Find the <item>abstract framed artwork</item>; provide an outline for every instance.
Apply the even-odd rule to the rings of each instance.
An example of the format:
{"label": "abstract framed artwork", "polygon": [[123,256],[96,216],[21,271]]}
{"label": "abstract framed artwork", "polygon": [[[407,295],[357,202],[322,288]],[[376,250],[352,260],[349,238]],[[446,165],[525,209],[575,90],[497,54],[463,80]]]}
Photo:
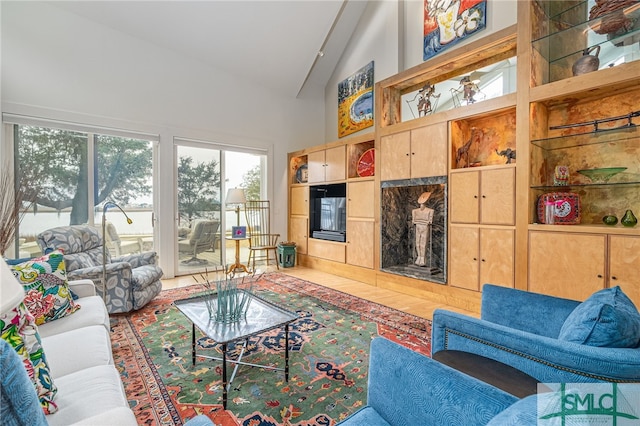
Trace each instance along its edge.
{"label": "abstract framed artwork", "polygon": [[374,62],[372,61],[346,79],[338,84],[338,137],[342,137],[356,132],[369,127],[373,126],[373,96],[374,74]]}
{"label": "abstract framed artwork", "polygon": [[423,61],[428,59],[464,40],[486,27],[486,14],[487,0],[424,0],[424,28],[423,51]]}

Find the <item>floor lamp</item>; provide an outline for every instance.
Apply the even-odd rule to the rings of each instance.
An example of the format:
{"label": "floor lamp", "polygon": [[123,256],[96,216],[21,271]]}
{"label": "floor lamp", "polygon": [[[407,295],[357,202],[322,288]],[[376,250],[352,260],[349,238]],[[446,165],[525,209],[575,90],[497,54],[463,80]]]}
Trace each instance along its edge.
{"label": "floor lamp", "polygon": [[102,224],[102,236],[103,240],[102,249],[102,289],[102,297],[104,300],[106,293],[106,215],[108,208],[113,207],[117,208],[123,213],[127,220],[128,225],[133,223],[133,222],[120,206],[110,200],[103,205]]}

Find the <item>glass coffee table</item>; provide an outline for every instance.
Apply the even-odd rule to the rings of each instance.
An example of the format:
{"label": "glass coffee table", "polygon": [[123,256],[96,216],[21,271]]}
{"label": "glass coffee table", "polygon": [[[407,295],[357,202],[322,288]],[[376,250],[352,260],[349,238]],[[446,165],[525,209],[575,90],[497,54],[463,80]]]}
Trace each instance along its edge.
{"label": "glass coffee table", "polygon": [[[288,343],[289,331],[289,325],[299,317],[294,313],[286,310],[257,296],[253,296],[247,310],[246,318],[231,323],[217,322],[211,318],[207,306],[207,299],[217,300],[217,294],[212,295],[203,295],[175,301],[174,305],[192,322],[192,365],[195,365],[196,357],[204,358],[222,361],[223,403],[223,409],[227,408],[228,391],[240,365],[245,365],[280,371],[284,371],[286,382],[289,377],[289,347]],[[278,327],[284,327],[285,335],[285,368],[243,362],[242,358],[248,342],[249,337],[260,334]],[[222,353],[222,358],[196,354],[196,327],[215,342],[221,345]],[[229,344],[240,340],[245,340],[237,359],[227,359],[227,349]],[[227,381],[227,362],[235,364],[231,378]]]}

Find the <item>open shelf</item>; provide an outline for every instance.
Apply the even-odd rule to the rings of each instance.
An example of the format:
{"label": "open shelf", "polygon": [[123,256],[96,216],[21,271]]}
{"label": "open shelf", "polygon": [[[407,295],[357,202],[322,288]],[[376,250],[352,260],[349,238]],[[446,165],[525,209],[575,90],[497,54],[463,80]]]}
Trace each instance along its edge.
{"label": "open shelf", "polygon": [[[625,125],[620,127],[615,128],[584,132],[561,136],[532,140],[532,144],[545,150],[553,150],[574,148],[588,145],[630,141],[637,140],[640,144],[640,128],[636,125]],[[590,127],[593,128],[593,124],[586,124],[578,130]]]}

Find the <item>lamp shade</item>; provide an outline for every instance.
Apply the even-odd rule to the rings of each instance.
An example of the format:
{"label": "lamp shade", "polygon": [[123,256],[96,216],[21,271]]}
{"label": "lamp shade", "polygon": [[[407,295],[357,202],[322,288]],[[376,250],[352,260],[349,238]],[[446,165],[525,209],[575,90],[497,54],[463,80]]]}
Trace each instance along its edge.
{"label": "lamp shade", "polygon": [[17,280],[4,260],[5,259],[0,259],[0,313],[4,313],[9,311],[19,305],[20,302],[24,299],[25,293],[22,285]]}
{"label": "lamp shade", "polygon": [[240,188],[233,188],[228,190],[226,198],[226,204],[242,204],[246,203],[246,199],[244,189]]}

